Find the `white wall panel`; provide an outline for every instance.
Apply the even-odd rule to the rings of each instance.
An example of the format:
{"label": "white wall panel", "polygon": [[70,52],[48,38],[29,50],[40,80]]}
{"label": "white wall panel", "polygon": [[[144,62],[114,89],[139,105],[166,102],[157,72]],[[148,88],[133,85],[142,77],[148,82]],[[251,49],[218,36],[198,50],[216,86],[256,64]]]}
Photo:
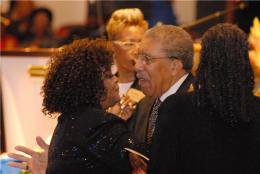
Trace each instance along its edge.
{"label": "white wall panel", "polygon": [[14,146],[19,144],[24,145],[31,147],[36,147],[35,137],[38,135],[42,136],[45,139],[51,135],[56,125],[56,119],[52,119],[47,117],[43,115],[41,111],[42,105],[42,97],[40,94],[41,87],[43,83],[43,77],[31,77],[27,71],[28,65],[44,65],[47,61],[49,57],[19,57],[1,56],[1,74],[2,92],[3,112],[4,116],[5,136],[6,140],[7,152],[13,151]]}

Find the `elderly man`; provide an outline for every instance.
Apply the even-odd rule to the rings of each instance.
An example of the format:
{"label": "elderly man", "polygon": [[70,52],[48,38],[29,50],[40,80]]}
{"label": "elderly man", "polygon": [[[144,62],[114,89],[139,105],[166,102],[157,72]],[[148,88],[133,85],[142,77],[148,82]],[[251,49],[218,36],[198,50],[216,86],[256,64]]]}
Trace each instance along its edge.
{"label": "elderly man", "polygon": [[139,141],[150,144],[155,127],[156,121],[158,114],[158,109],[160,105],[167,97],[176,93],[186,92],[189,88],[192,82],[192,76],[190,72],[193,64],[193,42],[189,34],[179,27],[168,25],[162,25],[160,26],[154,27],[146,32],[140,44],[137,54],[135,68],[141,89],[146,96],[137,106],[136,111],[129,121],[129,126]]}

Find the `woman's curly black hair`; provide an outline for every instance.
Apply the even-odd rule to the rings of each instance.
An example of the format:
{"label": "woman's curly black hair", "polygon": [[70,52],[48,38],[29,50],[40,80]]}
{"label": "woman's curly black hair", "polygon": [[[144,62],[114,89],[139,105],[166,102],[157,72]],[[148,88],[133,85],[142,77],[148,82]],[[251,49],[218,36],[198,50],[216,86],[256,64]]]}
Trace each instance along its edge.
{"label": "woman's curly black hair", "polygon": [[196,81],[194,85],[195,91],[195,101],[196,105],[208,108],[212,111],[218,113],[223,120],[233,127],[235,127],[241,123],[248,123],[252,118],[252,113],[250,106],[252,103],[253,96],[252,92],[254,83],[254,79],[252,69],[249,60],[247,35],[240,29],[237,26],[229,24],[219,24],[207,30],[202,39],[201,61],[197,73]]}
{"label": "woman's curly black hair", "polygon": [[82,40],[77,40],[70,44],[64,47],[52,57],[50,61],[48,73],[42,88],[43,100],[43,114],[53,116],[51,115],[58,113],[70,113],[75,112],[86,107],[99,107],[102,98],[106,93],[103,81],[103,73],[106,71],[110,71],[113,59],[113,49],[110,43],[104,40],[98,39],[97,40],[81,39]]}

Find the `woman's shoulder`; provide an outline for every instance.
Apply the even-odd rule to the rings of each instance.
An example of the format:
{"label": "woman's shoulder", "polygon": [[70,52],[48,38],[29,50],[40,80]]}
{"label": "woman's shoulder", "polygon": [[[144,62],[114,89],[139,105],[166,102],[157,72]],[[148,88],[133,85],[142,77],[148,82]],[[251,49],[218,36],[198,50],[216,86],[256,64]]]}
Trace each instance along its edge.
{"label": "woman's shoulder", "polygon": [[104,126],[108,126],[108,127],[116,125],[121,125],[121,127],[126,127],[127,129],[127,126],[124,120],[113,114],[107,112],[101,109],[91,108],[88,109],[79,114],[79,118],[78,122],[84,127],[94,128]]}

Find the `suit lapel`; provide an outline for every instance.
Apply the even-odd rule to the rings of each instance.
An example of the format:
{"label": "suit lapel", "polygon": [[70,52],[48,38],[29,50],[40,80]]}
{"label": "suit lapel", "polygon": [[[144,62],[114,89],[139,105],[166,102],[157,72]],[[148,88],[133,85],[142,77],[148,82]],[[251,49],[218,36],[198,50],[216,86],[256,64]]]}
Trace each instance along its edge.
{"label": "suit lapel", "polygon": [[143,101],[140,104],[140,109],[137,116],[135,131],[137,133],[138,139],[144,142],[146,141],[146,137],[148,122],[152,106],[153,106],[155,100],[149,97],[145,97]]}
{"label": "suit lapel", "polygon": [[191,73],[189,73],[189,75],[187,77],[176,92],[176,93],[180,93],[187,92],[190,87],[190,86],[193,82],[193,77]]}

